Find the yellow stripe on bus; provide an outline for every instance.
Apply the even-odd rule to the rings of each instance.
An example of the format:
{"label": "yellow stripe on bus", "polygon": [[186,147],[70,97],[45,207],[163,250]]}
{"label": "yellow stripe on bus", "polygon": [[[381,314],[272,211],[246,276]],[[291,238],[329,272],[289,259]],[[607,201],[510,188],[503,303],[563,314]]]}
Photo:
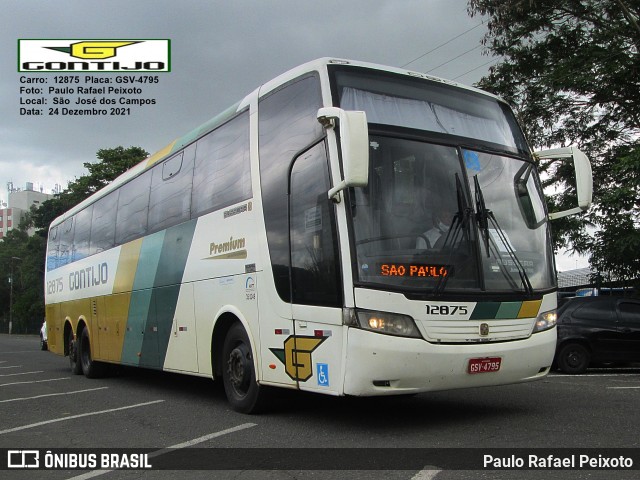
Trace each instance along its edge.
{"label": "yellow stripe on bus", "polygon": [[160,150],[148,157],[147,162],[146,168],[150,167],[166,156],[170,154],[177,140],[175,140]]}
{"label": "yellow stripe on bus", "polygon": [[537,317],[540,307],[542,303],[542,300],[535,300],[533,301],[526,301],[522,302],[522,306],[518,314],[517,318],[526,318]]}
{"label": "yellow stripe on bus", "polygon": [[139,259],[140,251],[143,241],[143,237],[123,245],[121,248],[113,290],[113,294],[128,292],[132,290]]}

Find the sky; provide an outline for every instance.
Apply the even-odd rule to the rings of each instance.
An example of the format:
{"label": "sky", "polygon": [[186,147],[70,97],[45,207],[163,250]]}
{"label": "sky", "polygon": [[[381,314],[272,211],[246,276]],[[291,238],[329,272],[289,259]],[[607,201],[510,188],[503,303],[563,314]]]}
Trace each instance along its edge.
{"label": "sky", "polygon": [[[96,152],[102,148],[139,146],[152,153],[211,118],[239,100],[263,83],[299,64],[321,57],[338,57],[406,68],[472,85],[481,78],[496,59],[482,54],[481,39],[487,30],[482,17],[469,17],[465,0],[269,0],[4,0],[0,32],[0,63],[5,66],[0,79],[0,201],[7,201],[7,182],[23,189],[28,181],[46,193],[86,173],[83,163],[96,161]],[[156,104],[134,108],[129,116],[101,116],[89,117],[20,115],[20,78],[26,74],[17,72],[17,39],[47,39],[148,38],[167,38],[171,40],[171,73],[159,73],[160,83],[144,88],[144,97],[156,99]],[[558,263],[559,271],[584,266],[584,261],[562,255]],[[56,74],[39,73],[41,77],[52,77]]]}

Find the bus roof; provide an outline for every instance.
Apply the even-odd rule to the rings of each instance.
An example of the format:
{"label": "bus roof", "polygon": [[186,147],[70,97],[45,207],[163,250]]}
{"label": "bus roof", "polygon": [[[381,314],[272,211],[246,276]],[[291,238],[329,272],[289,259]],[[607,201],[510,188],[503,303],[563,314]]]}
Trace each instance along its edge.
{"label": "bus roof", "polygon": [[108,185],[99,190],[77,205],[57,218],[51,223],[50,228],[61,223],[81,210],[142,173],[156,164],[223,124],[249,105],[251,100],[267,94],[278,87],[306,73],[317,71],[324,71],[328,65],[347,65],[400,74],[441,83],[477,93],[503,101],[498,97],[488,92],[455,82],[421,73],[400,68],[371,63],[328,57],[324,57],[305,63],[285,72],[260,86],[245,97],[211,119],[170,143],[116,178]]}

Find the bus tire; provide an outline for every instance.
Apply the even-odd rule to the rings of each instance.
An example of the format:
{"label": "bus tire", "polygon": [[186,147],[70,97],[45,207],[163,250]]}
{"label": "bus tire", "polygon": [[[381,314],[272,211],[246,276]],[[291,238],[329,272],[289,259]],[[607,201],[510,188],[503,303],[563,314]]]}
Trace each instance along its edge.
{"label": "bus tire", "polygon": [[91,356],[90,340],[89,336],[88,329],[84,328],[80,336],[79,355],[79,361],[82,371],[87,378],[97,378],[104,375],[106,367],[103,363],[94,361]]}
{"label": "bus tire", "polygon": [[68,351],[70,364],[71,374],[79,375],[83,373],[81,364],[79,360],[78,344],[78,340],[74,337],[73,333],[70,333],[68,339]]}
{"label": "bus tire", "polygon": [[223,346],[222,376],[225,392],[229,403],[233,410],[243,413],[256,413],[263,407],[265,394],[264,388],[257,383],[251,346],[246,332],[241,323],[234,323],[227,332]]}
{"label": "bus tire", "polygon": [[591,356],[589,350],[584,346],[578,343],[568,343],[561,348],[557,359],[558,366],[561,371],[568,374],[580,374],[585,372],[590,363]]}

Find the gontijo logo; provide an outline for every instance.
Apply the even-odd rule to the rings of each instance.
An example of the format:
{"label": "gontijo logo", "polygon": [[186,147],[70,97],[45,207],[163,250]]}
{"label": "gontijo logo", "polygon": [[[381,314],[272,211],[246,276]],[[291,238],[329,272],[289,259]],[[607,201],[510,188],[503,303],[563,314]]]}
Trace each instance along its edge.
{"label": "gontijo logo", "polygon": [[70,47],[45,47],[52,50],[67,53],[74,57],[84,59],[104,59],[114,57],[116,56],[116,48],[131,45],[141,42],[133,41],[82,41],[70,45]]}
{"label": "gontijo logo", "polygon": [[124,71],[155,72],[170,71],[170,40],[166,39],[143,40],[139,39],[96,39],[92,40],[72,39],[63,40],[57,39],[20,39],[18,43],[18,72],[75,72],[80,71],[105,72]]}

